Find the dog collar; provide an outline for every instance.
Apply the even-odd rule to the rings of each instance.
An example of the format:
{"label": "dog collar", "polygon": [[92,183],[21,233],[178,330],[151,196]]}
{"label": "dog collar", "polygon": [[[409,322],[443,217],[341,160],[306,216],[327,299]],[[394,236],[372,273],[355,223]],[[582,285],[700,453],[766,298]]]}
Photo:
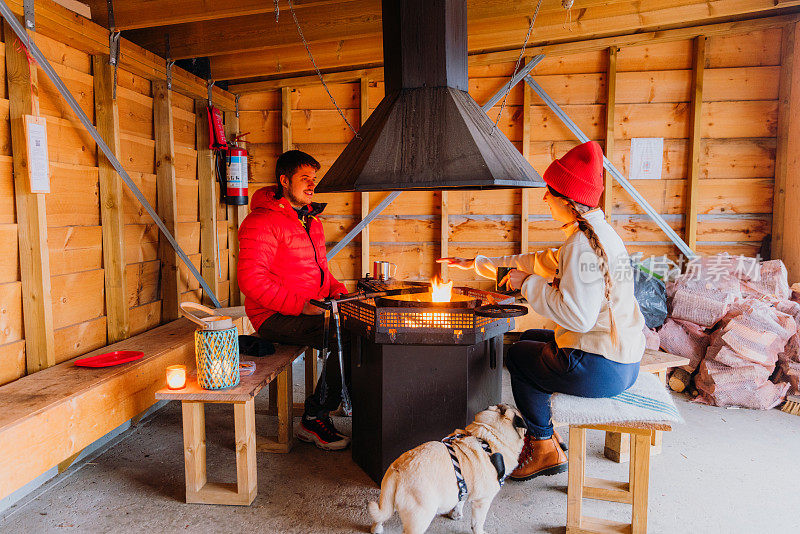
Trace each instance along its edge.
{"label": "dog collar", "polygon": [[[458,497],[459,502],[465,501],[468,495],[467,485],[462,473],[459,462],[452,445],[452,441],[470,436],[465,434],[455,434],[445,437],[442,442],[448,450],[454,470],[459,492]],[[476,437],[484,451],[489,455],[490,462],[497,472],[499,485],[502,487],[508,475],[505,472],[504,460],[500,453],[493,453],[489,444],[482,439]]]}

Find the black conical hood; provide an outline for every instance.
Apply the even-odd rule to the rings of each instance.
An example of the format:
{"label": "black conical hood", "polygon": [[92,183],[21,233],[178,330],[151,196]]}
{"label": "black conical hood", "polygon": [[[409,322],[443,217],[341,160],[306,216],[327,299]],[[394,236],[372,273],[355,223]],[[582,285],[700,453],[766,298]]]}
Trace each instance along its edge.
{"label": "black conical hood", "polygon": [[536,171],[466,92],[466,0],[383,0],[385,97],[325,175],[317,188],[318,192],[544,187],[544,183]]}

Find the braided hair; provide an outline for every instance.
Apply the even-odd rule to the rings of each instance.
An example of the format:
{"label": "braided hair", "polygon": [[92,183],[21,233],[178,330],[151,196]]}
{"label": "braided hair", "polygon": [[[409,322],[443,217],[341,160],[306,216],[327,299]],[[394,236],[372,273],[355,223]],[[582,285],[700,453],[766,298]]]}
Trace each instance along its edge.
{"label": "braided hair", "polygon": [[550,194],[566,201],[574,216],[578,225],[578,229],[585,235],[593,251],[597,255],[599,262],[599,266],[604,278],[605,286],[605,297],[608,304],[608,308],[611,340],[614,346],[618,346],[619,342],[618,334],[612,311],[611,292],[613,285],[613,281],[610,270],[608,256],[591,224],[584,218],[584,214],[594,208],[590,206],[577,202],[547,186]]}

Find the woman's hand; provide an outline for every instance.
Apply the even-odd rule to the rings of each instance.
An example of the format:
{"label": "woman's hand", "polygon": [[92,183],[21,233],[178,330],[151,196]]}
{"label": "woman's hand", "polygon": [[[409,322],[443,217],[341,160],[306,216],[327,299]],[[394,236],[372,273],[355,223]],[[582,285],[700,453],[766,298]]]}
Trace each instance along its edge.
{"label": "woman's hand", "polygon": [[473,269],[475,264],[475,260],[455,257],[445,257],[437,260],[436,259],[437,263],[443,263],[449,266],[453,266],[463,270]]}
{"label": "woman's hand", "polygon": [[504,286],[510,290],[517,290],[521,288],[521,286],[527,277],[532,274],[516,269],[512,269],[498,284],[499,287],[504,287]]}

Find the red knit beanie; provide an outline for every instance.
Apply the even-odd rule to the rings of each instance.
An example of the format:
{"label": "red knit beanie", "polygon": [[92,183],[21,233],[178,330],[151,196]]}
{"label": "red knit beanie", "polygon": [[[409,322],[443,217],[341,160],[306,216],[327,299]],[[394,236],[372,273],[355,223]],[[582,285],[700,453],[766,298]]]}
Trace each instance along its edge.
{"label": "red knit beanie", "polygon": [[552,162],[543,175],[544,181],[557,192],[577,202],[593,207],[597,207],[604,188],[603,173],[603,154],[600,145],[594,141],[588,141],[569,150],[563,157]]}

